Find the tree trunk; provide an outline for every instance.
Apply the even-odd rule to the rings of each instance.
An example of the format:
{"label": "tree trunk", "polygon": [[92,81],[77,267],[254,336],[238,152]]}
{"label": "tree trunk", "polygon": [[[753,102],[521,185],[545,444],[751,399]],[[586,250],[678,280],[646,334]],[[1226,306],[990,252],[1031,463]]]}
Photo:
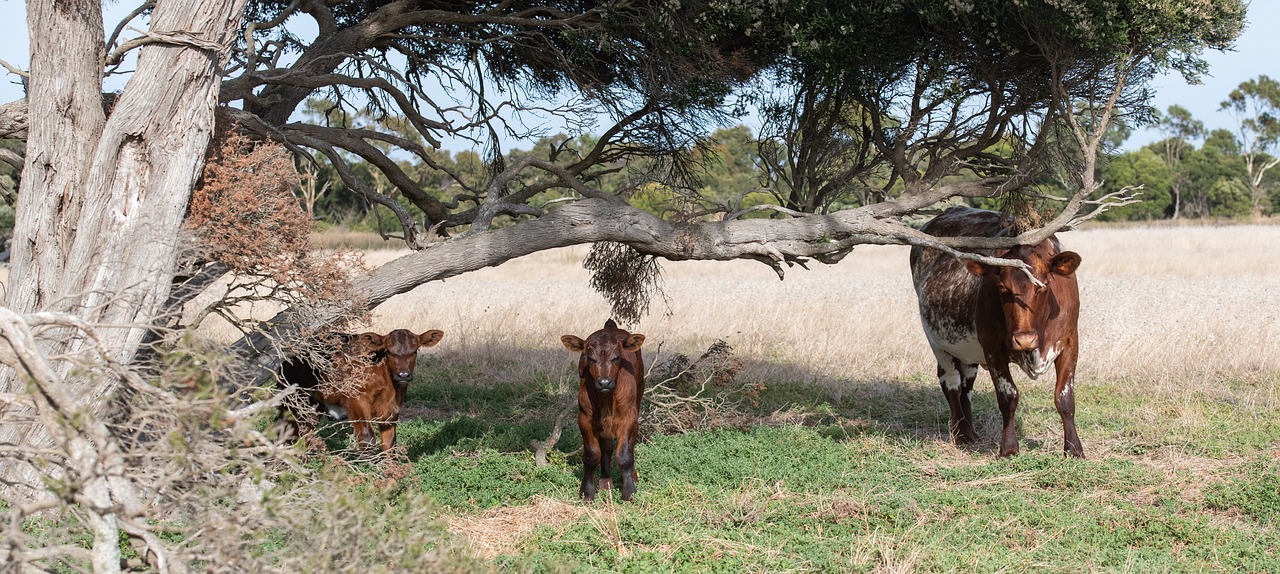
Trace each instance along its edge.
{"label": "tree trunk", "polygon": [[[101,90],[104,31],[99,0],[34,0],[27,3],[31,45],[27,153],[17,206],[8,305],[18,312],[64,311],[101,326],[102,344],[117,359],[128,363],[170,292],[178,247],[178,232],[211,136],[226,48],[240,24],[246,0],[199,2],[192,0],[158,0],[151,19],[151,33],[182,40],[181,45],[162,41],[142,48],[134,74],[108,117],[103,110]],[[57,363],[58,372],[79,404],[102,408],[101,398],[113,390],[116,381],[84,379],[73,375],[74,362],[64,359]],[[16,426],[7,415],[0,426],[0,442],[35,447],[50,440],[44,429]],[[0,476],[26,486],[40,485],[34,468],[2,460]],[[69,357],[84,347],[84,341],[69,337],[41,350],[48,357]],[[8,369],[0,373],[0,390],[22,393],[26,386]]]}

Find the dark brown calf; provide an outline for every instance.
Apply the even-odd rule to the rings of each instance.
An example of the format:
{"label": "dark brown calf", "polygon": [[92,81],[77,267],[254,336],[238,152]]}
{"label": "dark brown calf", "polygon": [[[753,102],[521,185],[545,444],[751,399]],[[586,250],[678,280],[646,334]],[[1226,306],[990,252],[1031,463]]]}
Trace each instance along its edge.
{"label": "dark brown calf", "polygon": [[[1083,451],[1075,426],[1074,376],[1077,362],[1079,297],[1075,272],[1081,261],[1079,254],[1063,250],[1055,236],[1036,245],[1018,247],[989,254],[997,257],[1020,260],[1028,265],[1035,280],[1019,268],[989,266],[922,247],[913,247],[910,256],[912,275],[918,296],[922,325],[937,360],[939,381],[950,408],[950,431],[957,445],[976,441],[969,398],[979,365],[986,367],[993,379],[1003,423],[999,456],[1010,456],[1020,451],[1014,419],[1019,396],[1008,365],[1015,362],[1033,380],[1054,367],[1056,374],[1054,398],[1063,426],[1065,453],[1083,458]],[[994,212],[958,207],[949,209],[921,229],[933,236],[1001,237],[1009,233],[1012,221]]]}
{"label": "dark brown calf", "polygon": [[634,448],[638,435],[638,414],[644,389],[644,366],[641,349],[645,336],[621,330],[611,318],[603,328],[590,335],[586,340],[569,334],[560,338],[567,350],[580,353],[578,370],[580,376],[578,421],[584,444],[583,474],[580,490],[582,497],[589,502],[593,500],[597,489],[593,474],[599,466],[601,477],[599,488],[612,489],[612,455],[622,475],[622,500],[629,501],[635,492],[637,476],[634,466]]}
{"label": "dark brown calf", "polygon": [[[312,402],[319,409],[337,420],[351,420],[358,444],[363,448],[373,448],[377,439],[383,452],[395,445],[395,429],[416,362],[418,349],[434,346],[443,338],[440,330],[429,330],[419,335],[405,329],[396,329],[385,336],[372,332],[355,335],[341,335],[341,343],[332,356],[334,378],[326,377],[313,365],[297,359],[286,361],[282,367],[282,379],[308,391]],[[377,425],[380,436],[375,439],[373,425]]]}

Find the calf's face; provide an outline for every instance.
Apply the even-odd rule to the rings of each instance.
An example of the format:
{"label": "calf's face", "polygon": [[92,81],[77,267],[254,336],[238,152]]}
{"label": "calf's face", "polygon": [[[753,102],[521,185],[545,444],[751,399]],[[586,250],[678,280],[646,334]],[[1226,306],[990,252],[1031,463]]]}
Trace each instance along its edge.
{"label": "calf's face", "polygon": [[975,275],[986,278],[994,284],[999,295],[1011,348],[1015,351],[1035,351],[1042,343],[1041,338],[1049,319],[1058,314],[1057,302],[1052,294],[1052,283],[1056,276],[1065,277],[1073,274],[1081,262],[1081,257],[1075,252],[1067,251],[1050,258],[1036,247],[1018,246],[1000,257],[1021,260],[1028,264],[1038,283],[1034,281],[1021,269],[1011,267],[991,266],[968,260],[964,262],[968,270]]}
{"label": "calf's face", "polygon": [[628,334],[619,330],[601,330],[593,334],[585,341],[578,337],[571,335],[562,336],[561,341],[568,350],[580,353],[579,371],[586,370],[591,380],[582,382],[593,385],[593,391],[605,393],[612,392],[616,387],[618,378],[622,365],[622,355],[624,351],[634,353],[640,349],[645,338],[642,334]]}
{"label": "calf's face", "polygon": [[369,353],[374,362],[385,361],[393,383],[400,387],[407,386],[411,381],[416,364],[417,353],[420,348],[427,348],[438,344],[443,336],[443,331],[431,330],[419,334],[403,329],[397,329],[384,336],[376,333],[362,333],[357,338],[357,343],[362,351]]}

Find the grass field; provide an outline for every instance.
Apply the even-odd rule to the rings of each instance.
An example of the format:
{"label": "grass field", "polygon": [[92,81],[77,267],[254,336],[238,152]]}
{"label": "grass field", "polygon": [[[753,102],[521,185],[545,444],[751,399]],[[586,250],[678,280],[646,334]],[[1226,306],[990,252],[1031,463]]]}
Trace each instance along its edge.
{"label": "grass field", "polygon": [[[695,357],[717,339],[727,341],[745,364],[736,381],[763,386],[754,402],[743,402],[734,418],[689,433],[649,433],[636,452],[640,491],[632,503],[615,502],[604,492],[592,506],[577,501],[580,437],[571,422],[545,467],[535,467],[530,441],[545,438],[576,387],[575,358],[558,343],[560,334],[588,335],[607,319],[607,305],[587,285],[582,248],[557,250],[427,286],[392,300],[377,310],[371,328],[443,329],[447,337],[421,359],[399,439],[412,470],[409,485],[435,499],[453,537],[497,571],[672,572],[919,572],[945,571],[1280,572],[1280,320],[1280,226],[1094,228],[1063,235],[1064,244],[1081,254],[1082,336],[1077,419],[1088,460],[1063,459],[1060,421],[1051,404],[1051,380],[1030,381],[1018,374],[1022,455],[995,459],[999,418],[989,377],[982,373],[974,394],[979,444],[959,450],[946,437],[946,409],[917,317],[904,248],[860,246],[840,265],[792,269],[782,282],[764,265],[748,262],[665,263],[665,301],[633,331],[646,333],[645,354],[651,366],[678,352]],[[371,264],[397,256],[391,251],[369,253]],[[341,426],[330,442],[340,445],[348,431]]]}

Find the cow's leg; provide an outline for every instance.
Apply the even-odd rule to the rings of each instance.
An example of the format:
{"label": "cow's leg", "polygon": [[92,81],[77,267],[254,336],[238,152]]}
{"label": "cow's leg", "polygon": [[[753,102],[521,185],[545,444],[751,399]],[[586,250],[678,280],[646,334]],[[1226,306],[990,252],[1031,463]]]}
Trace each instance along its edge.
{"label": "cow's leg", "polygon": [[583,473],[580,488],[580,493],[583,499],[589,502],[593,501],[597,488],[594,478],[596,468],[600,465],[601,451],[599,442],[588,421],[584,421],[584,416],[580,412],[579,425],[583,440]]}
{"label": "cow's leg", "polygon": [[989,368],[995,388],[997,401],[1002,417],[1002,430],[1000,444],[999,457],[1013,456],[1019,452],[1019,448],[1015,417],[1019,394],[1007,364],[994,362],[989,364]]}
{"label": "cow's leg", "polygon": [[396,423],[392,422],[387,422],[383,423],[379,423],[379,429],[381,448],[384,453],[395,446],[396,438]]}
{"label": "cow's leg", "polygon": [[347,406],[347,414],[352,423],[355,436],[358,445],[361,450],[371,450],[377,443],[371,422],[372,410],[364,401],[354,400]]}
{"label": "cow's leg", "polygon": [[966,365],[948,353],[937,351],[936,354],[938,367],[937,374],[939,382],[950,409],[949,432],[956,445],[973,443],[977,438],[973,427],[970,403],[968,393],[972,390],[973,380],[976,375],[976,366]]}
{"label": "cow's leg", "polygon": [[1064,452],[1069,455],[1080,458],[1084,457],[1083,448],[1077,433],[1074,417],[1075,413],[1074,382],[1077,354],[1076,345],[1072,344],[1067,346],[1057,358],[1055,362],[1056,372],[1056,380],[1054,396],[1055,406],[1062,420],[1064,441]]}
{"label": "cow's leg", "polygon": [[959,396],[962,418],[968,426],[971,438],[970,443],[977,439],[973,427],[973,419],[971,401],[971,397],[974,385],[979,369],[978,365],[974,364],[966,365],[957,360],[956,365],[961,377],[961,391]]}
{"label": "cow's leg", "polygon": [[618,439],[600,439],[601,458],[599,488],[602,490],[613,490],[612,476],[613,454],[618,443]]}
{"label": "cow's leg", "polygon": [[622,477],[622,500],[630,501],[636,490],[637,475],[634,464],[634,450],[635,438],[638,433],[634,431],[618,439],[617,463]]}

